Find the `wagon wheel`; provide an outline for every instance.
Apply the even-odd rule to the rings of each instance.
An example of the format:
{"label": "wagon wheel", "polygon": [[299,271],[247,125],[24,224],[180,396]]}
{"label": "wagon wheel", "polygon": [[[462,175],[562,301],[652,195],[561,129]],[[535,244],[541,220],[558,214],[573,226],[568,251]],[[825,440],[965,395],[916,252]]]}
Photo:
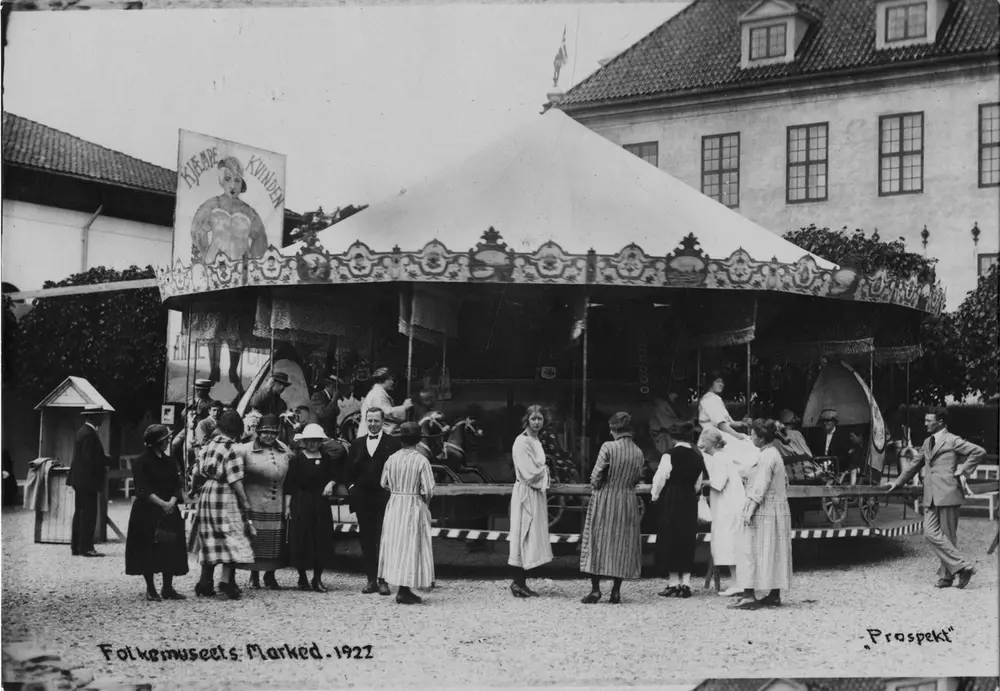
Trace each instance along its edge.
{"label": "wagon wheel", "polygon": [[833,525],[837,525],[844,521],[848,512],[848,503],[846,499],[842,497],[824,497],[821,502],[823,510],[829,520]]}
{"label": "wagon wheel", "polygon": [[879,512],[879,500],[875,497],[861,497],[859,505],[862,518],[867,525],[871,526],[874,522]]}
{"label": "wagon wheel", "polygon": [[566,495],[549,495],[547,498],[547,504],[549,520],[549,529],[553,528],[563,516],[566,506]]}

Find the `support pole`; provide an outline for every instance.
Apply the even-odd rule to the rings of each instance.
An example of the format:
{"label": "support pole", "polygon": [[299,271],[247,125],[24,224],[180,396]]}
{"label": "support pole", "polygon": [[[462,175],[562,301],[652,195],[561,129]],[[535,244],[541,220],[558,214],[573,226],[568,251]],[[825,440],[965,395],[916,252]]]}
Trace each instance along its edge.
{"label": "support pole", "polygon": [[415,296],[411,294],[411,306],[409,320],[408,350],[406,372],[406,394],[407,398],[411,398],[412,378],[412,370],[413,350],[414,340],[413,335],[414,331],[413,324],[413,317]]}
{"label": "support pole", "polygon": [[748,418],[752,418],[751,409],[751,371],[752,361],[751,342],[747,342],[746,347],[746,397],[747,405],[746,414]]}
{"label": "support pole", "polygon": [[700,392],[702,384],[701,379],[701,348],[699,347],[696,351],[696,391]]}
{"label": "support pole", "polygon": [[589,452],[589,439],[587,435],[587,420],[589,411],[588,404],[588,378],[589,348],[589,297],[585,297],[584,304],[583,327],[583,352],[582,393],[581,444],[582,449],[581,458],[581,478],[585,473]]}

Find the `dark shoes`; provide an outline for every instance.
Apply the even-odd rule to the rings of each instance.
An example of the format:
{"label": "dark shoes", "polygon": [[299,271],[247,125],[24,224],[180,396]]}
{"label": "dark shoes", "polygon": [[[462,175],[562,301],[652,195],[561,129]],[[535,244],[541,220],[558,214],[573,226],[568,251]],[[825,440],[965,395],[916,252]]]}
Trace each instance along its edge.
{"label": "dark shoes", "polygon": [[[363,589],[361,594],[373,594],[379,592],[379,584],[373,581],[369,581]],[[300,585],[301,588],[301,582]]]}
{"label": "dark shoes", "polygon": [[297,584],[297,589],[301,591],[311,591],[312,587],[309,581],[307,580],[300,579]]}
{"label": "dark shoes", "polygon": [[616,591],[612,591],[608,601],[611,604],[621,604],[621,596],[620,592]]}
{"label": "dark shoes", "polygon": [[261,585],[260,581],[258,577],[254,577],[252,576],[249,582],[249,587],[255,589],[261,589]]}
{"label": "dark shoes", "polygon": [[[383,581],[378,583],[378,593],[382,596],[387,596],[391,595],[390,588],[386,582]],[[414,595],[413,597],[418,597]]]}
{"label": "dark shoes", "polygon": [[311,584],[311,589],[316,592],[324,593],[329,590],[324,586],[322,582],[318,580],[314,580]]}
{"label": "dark shoes", "polygon": [[685,585],[682,585],[677,588],[677,592],[675,593],[675,597],[684,598],[688,598],[692,597],[692,592],[689,586]]}
{"label": "dark shoes", "polygon": [[533,597],[538,597],[539,595],[538,593],[525,584],[520,587],[530,596]]}
{"label": "dark shoes", "polygon": [[205,584],[201,582],[197,582],[195,588],[195,592],[197,596],[207,596],[211,597],[216,595],[216,591],[212,588],[211,584]]}
{"label": "dark shoes", "polygon": [[762,606],[771,607],[781,607],[781,602],[780,595],[770,595],[770,594],[762,598],[758,601]]}
{"label": "dark shoes", "polygon": [[161,596],[163,600],[183,600],[187,599],[186,596],[182,595],[172,588],[167,589],[162,589]]}
{"label": "dark shoes", "polygon": [[272,590],[283,590],[284,588],[278,584],[274,576],[269,577],[265,576],[263,580],[263,584],[265,588]]}
{"label": "dark shoes", "polygon": [[599,591],[593,591],[580,600],[584,604],[592,604],[597,603],[601,598],[603,594]]}
{"label": "dark shoes", "polygon": [[418,604],[422,602],[423,599],[410,591],[408,592],[398,592],[396,596],[396,602],[403,605]]}
{"label": "dark shoes", "polygon": [[147,591],[145,597],[146,601],[157,602],[163,601],[161,597],[156,591]]}
{"label": "dark shoes", "polygon": [[953,585],[953,579],[940,578],[935,585],[936,588],[947,588]]}
{"label": "dark shoes", "polygon": [[956,587],[963,590],[968,584],[972,577],[977,571],[974,567],[970,566],[958,572],[958,582]]}
{"label": "dark shoes", "polygon": [[219,583],[217,587],[219,591],[223,593],[231,600],[240,600],[241,592],[238,588],[228,583]]}
{"label": "dark shoes", "polygon": [[94,550],[89,551],[84,553],[80,556],[91,558],[104,557],[105,555]]}
{"label": "dark shoes", "polygon": [[765,606],[761,600],[751,599],[741,599],[736,603],[728,607],[732,609],[747,610],[753,610],[760,609]]}
{"label": "dark shoes", "polygon": [[680,589],[678,586],[669,586],[662,591],[658,593],[659,596],[666,597],[671,597],[676,596]]}
{"label": "dark shoes", "polygon": [[516,583],[512,583],[510,587],[511,592],[515,597],[520,598],[530,598],[531,596],[524,586],[522,586]]}

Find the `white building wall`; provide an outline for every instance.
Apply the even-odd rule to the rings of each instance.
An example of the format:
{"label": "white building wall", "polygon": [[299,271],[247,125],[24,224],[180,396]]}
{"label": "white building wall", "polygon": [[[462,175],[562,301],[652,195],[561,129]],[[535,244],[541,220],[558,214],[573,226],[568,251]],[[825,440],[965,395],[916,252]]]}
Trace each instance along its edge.
{"label": "white building wall", "polygon": [[83,228],[91,218],[89,214],[29,203],[4,199],[2,203],[2,279],[22,290],[40,289],[47,280],[59,281],[71,275],[99,266],[121,270],[130,266],[169,265],[172,249],[172,228],[102,216],[98,217],[89,229],[86,267],[83,263]]}
{"label": "white building wall", "polygon": [[[740,213],[779,234],[814,223],[820,227],[877,230],[884,241],[904,237],[908,250],[923,253],[920,234],[925,224],[930,234],[926,255],[938,258],[938,274],[948,293],[947,310],[955,309],[977,280],[977,253],[997,253],[1000,242],[1000,188],[978,188],[978,105],[1000,101],[1000,86],[996,74],[982,73],[895,82],[875,89],[858,83],[837,93],[826,92],[807,95],[790,91],[775,96],[682,109],[662,109],[652,113],[580,117],[579,121],[620,145],[658,141],[660,167],[700,191],[701,136],[740,131]],[[878,116],[924,111],[924,193],[880,197],[878,193]],[[786,204],[786,127],[819,122],[829,122],[828,201]],[[974,247],[971,230],[976,222],[982,232],[978,247]]]}

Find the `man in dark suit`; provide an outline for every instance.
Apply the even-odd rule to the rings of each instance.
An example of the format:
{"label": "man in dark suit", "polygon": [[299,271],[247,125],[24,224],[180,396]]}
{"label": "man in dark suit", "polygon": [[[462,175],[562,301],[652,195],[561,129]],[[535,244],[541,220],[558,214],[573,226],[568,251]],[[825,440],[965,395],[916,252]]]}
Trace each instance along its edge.
{"label": "man in dark suit", "polygon": [[99,501],[104,482],[105,472],[110,463],[99,438],[98,431],[106,416],[106,411],[99,406],[88,406],[83,412],[85,423],[76,433],[73,456],[68,478],[68,485],[74,489],[75,497],[75,509],[72,524],[72,533],[71,542],[72,554],[87,557],[98,557],[105,556],[95,550],[94,541],[98,517]]}
{"label": "man in dark suit", "polygon": [[348,480],[349,486],[349,503],[351,510],[357,518],[364,564],[368,582],[362,592],[366,594],[377,592],[382,595],[389,595],[390,591],[387,582],[378,579],[379,548],[385,509],[390,494],[380,486],[383,468],[388,458],[401,448],[400,441],[384,431],[384,413],[379,407],[367,410],[365,424],[369,433],[355,439],[351,446]]}
{"label": "man in dark suit", "polygon": [[820,414],[821,429],[815,443],[812,447],[817,456],[837,457],[838,461],[838,468],[845,471],[850,465],[850,455],[852,444],[850,437],[847,431],[839,427],[839,417],[837,411],[833,409],[826,409]]}
{"label": "man in dark suit", "polygon": [[324,387],[313,393],[310,399],[310,408],[318,423],[323,427],[326,434],[330,437],[335,438],[340,436],[337,422],[339,415],[339,389],[340,381],[335,375],[329,375],[323,379]]}
{"label": "man in dark suit", "polygon": [[924,535],[940,562],[936,587],[940,588],[951,587],[957,575],[957,588],[964,588],[976,572],[975,566],[957,550],[957,531],[960,509],[965,500],[965,492],[962,485],[963,478],[971,477],[984,455],[986,450],[947,431],[947,410],[937,409],[926,413],[924,424],[930,434],[908,468],[887,489],[892,491],[906,484],[921,468],[925,466],[924,499]]}

